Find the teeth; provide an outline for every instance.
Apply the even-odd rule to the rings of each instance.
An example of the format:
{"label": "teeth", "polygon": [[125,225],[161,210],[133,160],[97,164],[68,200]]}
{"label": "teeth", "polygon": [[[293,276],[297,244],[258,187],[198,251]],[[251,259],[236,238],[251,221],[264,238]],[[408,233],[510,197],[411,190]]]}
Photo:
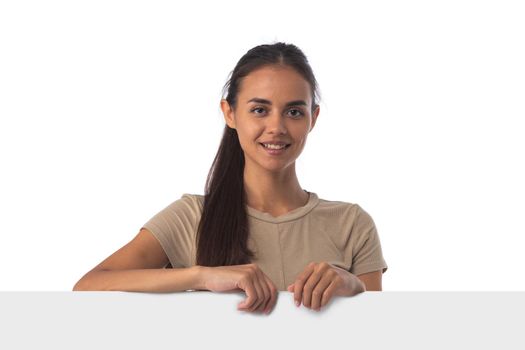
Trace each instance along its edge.
{"label": "teeth", "polygon": [[281,149],[286,147],[286,145],[276,145],[268,144],[264,144],[263,143],[264,147],[272,149]]}

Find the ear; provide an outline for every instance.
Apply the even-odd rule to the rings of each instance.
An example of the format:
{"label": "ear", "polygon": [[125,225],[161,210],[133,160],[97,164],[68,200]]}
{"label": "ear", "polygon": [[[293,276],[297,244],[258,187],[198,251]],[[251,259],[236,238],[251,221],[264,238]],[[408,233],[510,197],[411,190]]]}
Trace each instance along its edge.
{"label": "ear", "polygon": [[311,132],[315,125],[320,111],[320,106],[318,105],[317,104],[314,110],[314,113],[312,115],[311,125],[310,132]]}
{"label": "ear", "polygon": [[226,124],[231,128],[235,129],[235,119],[233,110],[225,99],[221,99],[220,106],[221,109],[223,113]]}

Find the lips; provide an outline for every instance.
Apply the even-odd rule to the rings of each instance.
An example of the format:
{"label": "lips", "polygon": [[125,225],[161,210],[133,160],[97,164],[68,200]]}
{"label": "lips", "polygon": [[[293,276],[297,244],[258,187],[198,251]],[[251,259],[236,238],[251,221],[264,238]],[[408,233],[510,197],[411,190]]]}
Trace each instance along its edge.
{"label": "lips", "polygon": [[[282,143],[273,143],[271,144],[282,145],[287,145],[283,148],[281,149],[285,149],[290,148],[288,147],[292,144]],[[260,143],[260,145],[266,149],[268,149],[273,150],[273,149],[265,147],[263,143]]]}
{"label": "lips", "polygon": [[291,145],[288,145],[280,149],[273,149],[264,147],[264,145],[262,144],[260,144],[264,152],[271,157],[278,157],[283,156],[288,153],[287,152],[287,151],[290,146]]}
{"label": "lips", "polygon": [[266,144],[283,145],[289,145],[289,143],[282,141],[274,141],[268,140],[270,141],[264,141],[260,143]]}

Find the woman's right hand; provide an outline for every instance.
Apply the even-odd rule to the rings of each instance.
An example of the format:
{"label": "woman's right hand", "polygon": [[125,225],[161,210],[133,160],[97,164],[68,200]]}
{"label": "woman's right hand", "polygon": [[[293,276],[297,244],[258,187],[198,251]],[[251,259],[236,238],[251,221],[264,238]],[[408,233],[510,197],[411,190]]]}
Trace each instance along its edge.
{"label": "woman's right hand", "polygon": [[277,300],[277,289],[268,276],[255,264],[250,264],[212,267],[204,267],[203,272],[204,289],[216,292],[221,292],[241,289],[246,292],[247,298],[238,305],[238,310],[242,311],[257,312],[262,312],[269,313],[275,305]]}

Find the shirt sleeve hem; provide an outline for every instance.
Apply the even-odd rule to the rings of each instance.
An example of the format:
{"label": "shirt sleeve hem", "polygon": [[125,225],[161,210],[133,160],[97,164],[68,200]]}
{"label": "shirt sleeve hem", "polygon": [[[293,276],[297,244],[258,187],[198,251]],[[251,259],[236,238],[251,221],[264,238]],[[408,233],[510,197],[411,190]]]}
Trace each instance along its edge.
{"label": "shirt sleeve hem", "polygon": [[360,265],[356,268],[352,267],[350,272],[355,275],[361,275],[367,273],[381,270],[383,275],[388,269],[388,268],[387,264],[383,261],[374,261],[376,262],[372,262],[365,264]]}
{"label": "shirt sleeve hem", "polygon": [[172,267],[176,266],[172,258],[168,252],[168,243],[164,241],[164,236],[156,234],[156,230],[157,228],[152,225],[148,224],[144,224],[141,229],[143,228],[148,230],[157,240],[161,246],[169,260],[169,265],[173,266]]}

